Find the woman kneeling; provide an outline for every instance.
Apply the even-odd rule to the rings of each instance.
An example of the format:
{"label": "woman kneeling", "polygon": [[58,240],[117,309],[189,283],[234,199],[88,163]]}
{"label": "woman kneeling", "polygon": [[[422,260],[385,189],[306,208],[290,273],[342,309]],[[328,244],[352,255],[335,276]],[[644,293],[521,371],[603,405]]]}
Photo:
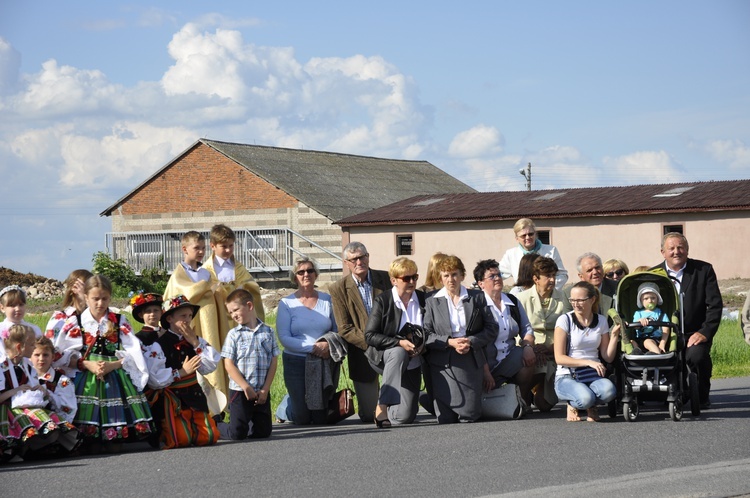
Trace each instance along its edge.
{"label": "woman kneeling", "polygon": [[581,281],[575,284],[571,290],[570,299],[573,311],[560,316],[556,323],[554,334],[554,348],[557,367],[555,383],[555,390],[559,398],[568,401],[568,421],[580,421],[578,409],[587,409],[587,421],[595,422],[599,420],[597,404],[607,403],[616,397],[616,389],[613,383],[605,377],[606,367],[600,360],[600,356],[607,362],[612,362],[616,353],[620,328],[617,324],[609,334],[606,316],[592,312],[599,307],[599,292],[591,283]]}

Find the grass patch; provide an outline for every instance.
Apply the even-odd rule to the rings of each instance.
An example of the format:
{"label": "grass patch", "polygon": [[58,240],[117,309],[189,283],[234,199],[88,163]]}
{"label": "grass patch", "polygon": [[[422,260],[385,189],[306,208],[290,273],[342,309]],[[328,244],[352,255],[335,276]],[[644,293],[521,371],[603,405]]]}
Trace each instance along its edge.
{"label": "grass patch", "polygon": [[750,376],[750,346],[744,341],[744,337],[740,328],[739,321],[726,319],[721,321],[719,329],[714,339],[711,351],[711,355],[713,362],[713,378],[721,378],[745,376]]}

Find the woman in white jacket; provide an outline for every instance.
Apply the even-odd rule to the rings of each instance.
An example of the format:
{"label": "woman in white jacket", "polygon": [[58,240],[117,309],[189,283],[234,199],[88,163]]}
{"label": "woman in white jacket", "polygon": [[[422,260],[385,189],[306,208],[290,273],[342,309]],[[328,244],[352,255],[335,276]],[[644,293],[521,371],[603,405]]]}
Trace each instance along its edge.
{"label": "woman in white jacket", "polygon": [[519,267],[521,259],[525,254],[536,253],[554,260],[557,265],[558,269],[555,286],[556,290],[561,290],[568,279],[568,274],[563,265],[559,252],[555,246],[541,243],[537,236],[537,232],[536,227],[532,220],[527,218],[522,218],[517,221],[514,226],[514,232],[518,245],[506,251],[500,263],[500,269],[503,279],[511,278],[515,281],[518,276]]}

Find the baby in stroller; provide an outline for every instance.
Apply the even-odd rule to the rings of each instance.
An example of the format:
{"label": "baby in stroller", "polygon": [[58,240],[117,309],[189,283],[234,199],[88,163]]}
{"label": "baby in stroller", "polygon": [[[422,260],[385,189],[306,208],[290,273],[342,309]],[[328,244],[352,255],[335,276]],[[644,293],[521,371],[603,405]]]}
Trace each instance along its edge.
{"label": "baby in stroller", "polygon": [[650,354],[662,354],[666,352],[670,331],[668,327],[661,327],[648,325],[652,322],[663,322],[668,321],[668,317],[658,306],[662,305],[663,301],[657,285],[651,282],[644,282],[638,287],[637,300],[639,309],[635,311],[632,322],[639,322],[642,326],[635,330],[635,337],[629,337],[633,350],[631,354],[637,355]]}

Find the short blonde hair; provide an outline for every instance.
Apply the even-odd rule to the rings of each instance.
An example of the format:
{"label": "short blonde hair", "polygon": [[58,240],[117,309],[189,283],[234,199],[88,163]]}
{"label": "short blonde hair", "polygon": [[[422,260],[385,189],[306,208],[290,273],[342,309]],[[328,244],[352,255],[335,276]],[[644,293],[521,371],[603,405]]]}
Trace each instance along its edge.
{"label": "short blonde hair", "polygon": [[185,246],[194,240],[196,242],[205,241],[205,236],[198,232],[194,230],[186,232],[181,239],[181,246]]}
{"label": "short blonde hair", "polygon": [[398,278],[403,276],[407,273],[411,272],[416,273],[418,270],[416,263],[412,260],[408,258],[402,256],[394,260],[390,265],[388,273],[391,278]]}
{"label": "short blonde hair", "polygon": [[531,219],[527,218],[522,218],[517,221],[514,225],[513,230],[516,235],[521,231],[527,228],[532,228],[536,232],[536,227],[534,223]]}
{"label": "short blonde hair", "polygon": [[625,275],[629,275],[630,271],[628,267],[624,261],[616,259],[609,259],[603,263],[603,271],[605,274],[618,269],[622,269],[625,273]]}
{"label": "short blonde hair", "polygon": [[35,333],[31,327],[21,324],[15,324],[3,331],[1,336],[5,347],[8,350],[12,349],[12,344],[24,344],[29,334],[34,335]]}

